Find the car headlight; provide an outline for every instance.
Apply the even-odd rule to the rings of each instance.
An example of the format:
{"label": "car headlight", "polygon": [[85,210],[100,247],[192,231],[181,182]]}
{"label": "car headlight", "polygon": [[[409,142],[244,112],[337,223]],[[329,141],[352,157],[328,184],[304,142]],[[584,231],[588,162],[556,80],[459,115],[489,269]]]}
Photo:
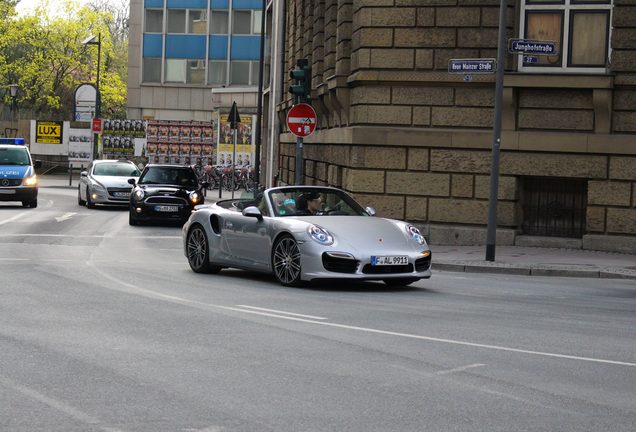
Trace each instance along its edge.
{"label": "car headlight", "polygon": [[37,185],[37,180],[36,175],[32,175],[34,176],[24,178],[23,181],[23,185],[28,186],[33,186]]}
{"label": "car headlight", "polygon": [[141,189],[136,189],[133,194],[134,198],[139,201],[141,201],[143,198],[145,194],[143,190]]}
{"label": "car headlight", "polygon": [[425,238],[424,237],[419,230],[419,229],[412,225],[408,224],[407,226],[406,224],[406,230],[408,234],[411,238],[413,240],[419,244],[422,245],[426,244]]}
{"label": "car headlight", "polygon": [[93,191],[96,192],[106,192],[105,188],[100,184],[98,183],[93,183],[92,186]]}
{"label": "car headlight", "polygon": [[307,230],[309,235],[313,240],[322,245],[328,246],[333,244],[334,240],[330,233],[325,229],[319,226],[315,225],[310,225]]}
{"label": "car headlight", "polygon": [[189,196],[190,200],[193,204],[197,204],[200,200],[200,195],[196,192],[191,192]]}

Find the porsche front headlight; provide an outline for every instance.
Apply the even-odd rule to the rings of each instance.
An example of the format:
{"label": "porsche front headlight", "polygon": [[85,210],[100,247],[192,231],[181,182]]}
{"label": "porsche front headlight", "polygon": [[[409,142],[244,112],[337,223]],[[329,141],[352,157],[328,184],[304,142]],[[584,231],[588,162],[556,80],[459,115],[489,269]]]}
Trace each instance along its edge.
{"label": "porsche front headlight", "polygon": [[317,225],[310,225],[307,230],[309,235],[313,240],[322,245],[328,246],[333,244],[334,242],[333,236],[325,229]]}
{"label": "porsche front headlight", "polygon": [[36,175],[32,175],[34,176],[27,177],[23,179],[23,185],[26,186],[33,186],[37,185],[37,180]]}
{"label": "porsche front headlight", "polygon": [[424,237],[419,230],[419,229],[412,225],[408,224],[406,227],[407,234],[411,237],[410,238],[419,244],[422,245],[426,244],[425,238]]}

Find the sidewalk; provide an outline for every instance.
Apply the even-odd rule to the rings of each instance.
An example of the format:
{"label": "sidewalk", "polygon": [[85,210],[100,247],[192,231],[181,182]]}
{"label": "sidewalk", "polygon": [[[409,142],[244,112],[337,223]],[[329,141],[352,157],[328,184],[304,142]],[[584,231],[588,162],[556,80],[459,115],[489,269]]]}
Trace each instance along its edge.
{"label": "sidewalk", "polygon": [[[433,270],[474,273],[487,273],[538,276],[547,276],[636,279],[636,255],[572,249],[562,249],[537,247],[497,246],[495,254],[496,261],[491,262],[485,261],[485,246],[458,246],[430,245],[433,255]],[[40,187],[45,188],[57,188],[76,189],[79,175],[74,172],[74,178],[69,187],[69,175],[45,175],[40,177]],[[218,201],[218,190],[208,191],[206,199],[208,203]],[[232,198],[231,192],[223,191],[223,199]],[[242,191],[236,191],[233,197],[240,198]]]}

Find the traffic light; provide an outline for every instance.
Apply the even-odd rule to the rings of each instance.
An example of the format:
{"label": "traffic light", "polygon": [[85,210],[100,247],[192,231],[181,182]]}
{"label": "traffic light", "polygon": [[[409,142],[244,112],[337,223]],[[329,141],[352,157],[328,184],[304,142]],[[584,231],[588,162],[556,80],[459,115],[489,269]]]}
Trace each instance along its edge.
{"label": "traffic light", "polygon": [[292,85],[289,88],[289,92],[296,98],[295,102],[300,102],[311,103],[311,67],[306,59],[297,60],[296,68],[290,71],[290,77],[293,81]]}

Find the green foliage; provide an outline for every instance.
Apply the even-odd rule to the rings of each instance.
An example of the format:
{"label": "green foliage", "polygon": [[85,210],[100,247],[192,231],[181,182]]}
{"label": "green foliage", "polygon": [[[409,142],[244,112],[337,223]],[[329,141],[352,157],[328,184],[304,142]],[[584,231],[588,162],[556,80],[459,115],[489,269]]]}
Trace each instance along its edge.
{"label": "green foliage", "polygon": [[32,14],[18,17],[15,13],[15,6],[8,0],[0,0],[0,87],[16,82],[19,86],[18,103],[22,110],[26,109],[33,110],[36,116],[69,120],[73,111],[73,96],[77,86],[85,82],[96,83],[98,49],[97,45],[83,45],[82,41],[93,35],[101,37],[100,85],[103,117],[125,116],[126,99],[127,29],[113,36],[112,30],[113,14],[109,10],[92,6],[80,6],[75,0],[57,1],[50,4],[43,0]]}

